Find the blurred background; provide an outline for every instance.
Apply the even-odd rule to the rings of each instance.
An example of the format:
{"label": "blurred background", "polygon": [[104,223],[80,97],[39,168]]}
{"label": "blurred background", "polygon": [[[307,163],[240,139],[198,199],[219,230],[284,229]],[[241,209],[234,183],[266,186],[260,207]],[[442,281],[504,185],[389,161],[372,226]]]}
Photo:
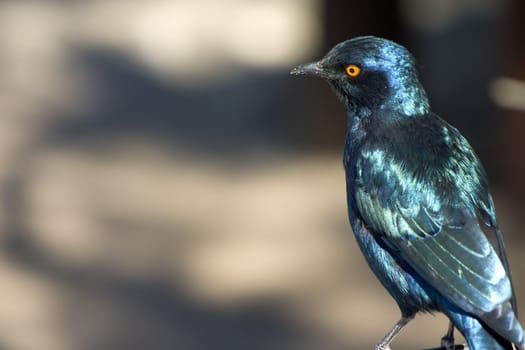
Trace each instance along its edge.
{"label": "blurred background", "polygon": [[[406,45],[415,55],[434,110],[457,127],[469,139],[486,166],[510,258],[521,314],[525,313],[525,242],[522,232],[525,222],[525,65],[525,2],[518,0],[399,0],[395,1],[247,0],[98,0],[2,0],[0,10],[0,349],[18,350],[107,349],[288,349],[370,349],[399,318],[397,306],[373,277],[356,246],[346,218],[345,184],[341,156],[346,121],[344,111],[325,82],[287,74],[294,65],[318,59],[337,42],[358,35],[381,35]],[[437,346],[448,325],[442,316],[421,315],[394,341],[393,349],[418,349]]]}

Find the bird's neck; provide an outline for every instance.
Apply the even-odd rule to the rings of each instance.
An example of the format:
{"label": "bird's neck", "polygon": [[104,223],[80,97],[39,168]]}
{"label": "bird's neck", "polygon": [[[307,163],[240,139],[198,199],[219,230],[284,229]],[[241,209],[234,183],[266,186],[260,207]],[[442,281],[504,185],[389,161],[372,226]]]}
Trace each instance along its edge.
{"label": "bird's neck", "polygon": [[[403,92],[402,98],[395,96],[389,102],[374,108],[357,104],[347,103],[347,137],[352,141],[347,145],[355,149],[365,142],[367,138],[370,134],[386,134],[398,128],[402,128],[409,121],[427,114],[429,110],[428,101],[424,90],[420,90],[425,95],[420,95],[415,91],[412,92],[408,91]],[[415,94],[416,100],[409,99],[407,94]]]}
{"label": "bird's neck", "polygon": [[428,99],[425,91],[420,84],[417,82],[409,85],[396,84],[391,89],[392,93],[381,103],[362,103],[363,101],[353,99],[347,96],[343,100],[346,105],[348,120],[348,131],[352,134],[359,134],[366,133],[369,128],[386,128],[407,118],[413,118],[427,114],[430,110]]}
{"label": "bird's neck", "polygon": [[394,93],[388,104],[382,107],[390,108],[406,116],[416,116],[425,114],[429,112],[429,102],[425,91],[418,81],[417,83],[406,86],[399,85],[393,89]]}
{"label": "bird's neck", "polygon": [[429,109],[429,103],[426,92],[420,82],[416,72],[415,73],[409,65],[410,69],[391,69],[388,75],[388,79],[390,87],[390,98],[386,99],[386,103],[381,107],[385,108],[389,108],[403,115],[412,116],[422,115],[428,113]]}
{"label": "bird's neck", "polygon": [[347,143],[346,147],[355,148],[365,139],[369,129],[370,123],[370,119],[372,116],[372,110],[366,107],[357,105],[347,104]]}

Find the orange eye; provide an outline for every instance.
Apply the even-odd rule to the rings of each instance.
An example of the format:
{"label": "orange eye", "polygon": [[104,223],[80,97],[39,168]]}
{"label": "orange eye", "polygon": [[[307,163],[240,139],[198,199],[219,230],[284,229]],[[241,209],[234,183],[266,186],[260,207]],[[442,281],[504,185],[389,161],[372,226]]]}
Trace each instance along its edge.
{"label": "orange eye", "polygon": [[346,66],[345,71],[348,76],[353,77],[357,77],[360,73],[361,69],[356,65],[352,65],[354,64]]}

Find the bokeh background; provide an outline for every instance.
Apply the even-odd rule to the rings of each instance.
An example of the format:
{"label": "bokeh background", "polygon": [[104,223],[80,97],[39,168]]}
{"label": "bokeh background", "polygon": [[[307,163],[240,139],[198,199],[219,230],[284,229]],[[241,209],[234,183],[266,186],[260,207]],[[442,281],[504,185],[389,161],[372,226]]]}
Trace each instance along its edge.
{"label": "bokeh background", "polygon": [[[292,66],[319,58],[333,45],[352,36],[370,34],[391,38],[409,47],[417,59],[434,109],[468,136],[487,168],[512,267],[521,314],[525,312],[524,218],[525,174],[525,6],[522,0],[408,0],[386,1],[259,0],[91,0],[2,0],[0,10],[0,350],[132,349],[284,349],[369,349],[400,316],[396,306],[369,271],[355,243],[347,221],[341,152],[345,130],[345,112],[323,81],[287,75]],[[395,341],[393,349],[419,349],[437,346],[448,324],[442,316],[421,315]]]}

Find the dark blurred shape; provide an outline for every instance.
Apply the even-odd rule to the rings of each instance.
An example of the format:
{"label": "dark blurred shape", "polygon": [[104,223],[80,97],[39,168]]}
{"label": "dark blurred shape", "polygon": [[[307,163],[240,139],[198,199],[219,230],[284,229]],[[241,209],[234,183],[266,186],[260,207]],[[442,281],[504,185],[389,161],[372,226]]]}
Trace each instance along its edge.
{"label": "dark blurred shape", "polygon": [[[297,117],[286,101],[290,88],[290,81],[281,72],[248,71],[240,77],[192,88],[176,82],[167,85],[122,56],[106,51],[78,49],[74,54],[77,66],[102,88],[103,98],[81,119],[66,115],[60,117],[63,121],[52,130],[52,139],[61,142],[77,144],[95,149],[110,145],[115,136],[133,138],[162,145],[198,158],[203,156],[229,158],[246,157],[249,153],[264,149],[268,152],[297,147],[303,131],[297,128]],[[83,111],[73,111],[77,115]]]}

